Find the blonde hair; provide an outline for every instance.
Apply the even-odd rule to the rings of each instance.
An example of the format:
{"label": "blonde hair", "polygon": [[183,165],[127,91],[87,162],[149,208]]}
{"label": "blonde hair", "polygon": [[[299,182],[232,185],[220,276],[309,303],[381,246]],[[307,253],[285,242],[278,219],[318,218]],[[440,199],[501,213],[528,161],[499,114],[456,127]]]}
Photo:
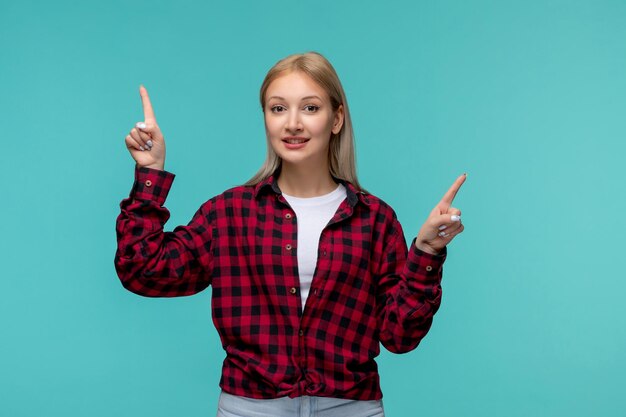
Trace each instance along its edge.
{"label": "blonde hair", "polygon": [[[330,174],[335,178],[347,181],[353,184],[357,190],[362,190],[357,178],[356,170],[354,136],[349,109],[345,93],[338,77],[332,65],[327,59],[317,52],[308,52],[300,54],[293,54],[277,62],[268,72],[260,88],[260,102],[263,113],[265,109],[265,94],[271,82],[283,75],[296,71],[302,72],[308,76],[326,91],[330,99],[333,111],[337,111],[340,105],[343,105],[344,119],[342,127],[338,134],[331,133],[329,148],[329,160]],[[259,171],[244,185],[255,185],[269,177],[281,167],[281,159],[274,151],[268,139],[267,144],[267,157]]]}

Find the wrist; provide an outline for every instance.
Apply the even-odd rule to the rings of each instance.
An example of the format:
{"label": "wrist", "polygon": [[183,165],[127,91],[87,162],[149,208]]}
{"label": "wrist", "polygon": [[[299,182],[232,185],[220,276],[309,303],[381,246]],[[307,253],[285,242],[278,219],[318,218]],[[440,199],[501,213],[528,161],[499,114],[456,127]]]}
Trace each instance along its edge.
{"label": "wrist", "polygon": [[441,251],[433,248],[429,245],[424,243],[425,242],[420,242],[416,240],[415,244],[416,248],[424,252],[434,256],[438,255]]}
{"label": "wrist", "polygon": [[141,167],[153,169],[157,170],[164,171],[164,164],[155,164],[141,165],[137,164],[137,167]]}

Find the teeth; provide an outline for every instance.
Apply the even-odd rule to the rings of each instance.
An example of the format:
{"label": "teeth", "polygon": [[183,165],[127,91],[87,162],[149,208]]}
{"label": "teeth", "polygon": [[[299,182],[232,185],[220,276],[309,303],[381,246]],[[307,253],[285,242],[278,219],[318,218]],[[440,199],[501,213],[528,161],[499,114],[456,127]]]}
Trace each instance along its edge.
{"label": "teeth", "polygon": [[287,140],[287,143],[292,144],[296,144],[303,143],[306,141],[303,139],[291,139]]}

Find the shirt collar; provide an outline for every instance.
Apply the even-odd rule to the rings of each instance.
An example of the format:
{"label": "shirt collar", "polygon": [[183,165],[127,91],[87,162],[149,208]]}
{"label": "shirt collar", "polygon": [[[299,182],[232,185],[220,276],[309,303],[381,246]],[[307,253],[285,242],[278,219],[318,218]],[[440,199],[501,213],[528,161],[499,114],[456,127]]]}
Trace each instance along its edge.
{"label": "shirt collar", "polygon": [[[346,188],[347,200],[350,206],[354,207],[359,200],[366,205],[370,205],[368,194],[366,192],[357,190],[353,184],[343,179],[334,178],[335,181],[342,184]],[[277,174],[273,174],[254,186],[254,195],[257,200],[262,193],[271,191],[280,196],[282,193],[277,183]]]}

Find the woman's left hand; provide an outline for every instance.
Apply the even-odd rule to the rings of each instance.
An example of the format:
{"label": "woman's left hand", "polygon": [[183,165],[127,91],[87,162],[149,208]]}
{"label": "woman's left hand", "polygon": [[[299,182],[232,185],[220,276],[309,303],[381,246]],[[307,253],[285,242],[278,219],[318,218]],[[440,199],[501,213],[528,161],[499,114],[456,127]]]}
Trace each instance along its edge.
{"label": "woman's left hand", "polygon": [[453,238],[465,229],[461,221],[461,212],[458,208],[451,207],[453,200],[461,186],[465,182],[466,174],[459,176],[441,200],[432,211],[420,230],[417,237],[415,245],[422,251],[435,255],[439,253]]}

